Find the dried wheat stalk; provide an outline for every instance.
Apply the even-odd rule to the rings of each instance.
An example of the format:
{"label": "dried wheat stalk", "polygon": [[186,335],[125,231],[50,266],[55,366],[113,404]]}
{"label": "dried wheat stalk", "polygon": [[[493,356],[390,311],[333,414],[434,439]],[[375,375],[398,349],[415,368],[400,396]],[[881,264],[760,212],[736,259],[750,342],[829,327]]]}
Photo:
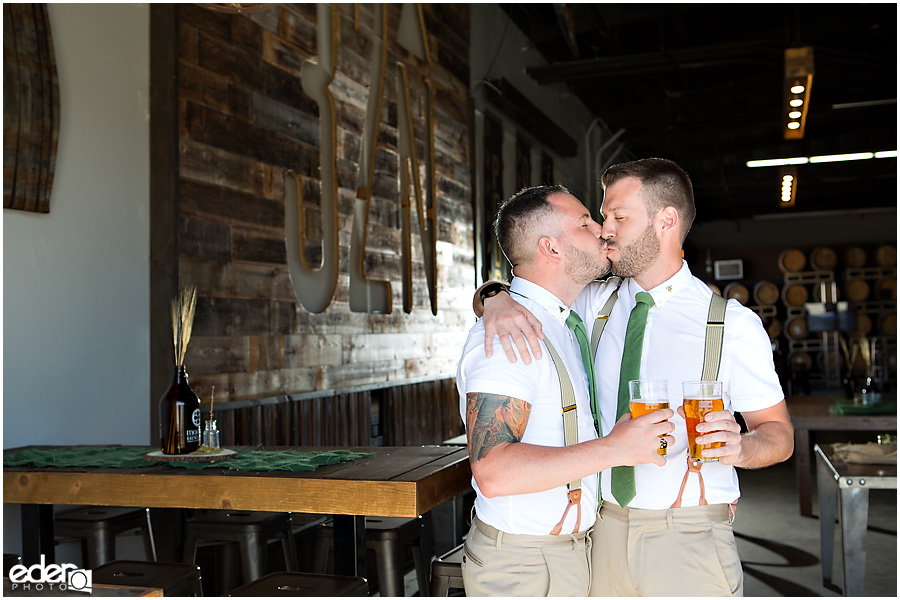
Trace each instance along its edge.
{"label": "dried wheat stalk", "polygon": [[195,286],[188,286],[182,290],[180,296],[171,302],[171,312],[175,357],[176,365],[183,366],[187,347],[190,340],[196,305],[197,293]]}

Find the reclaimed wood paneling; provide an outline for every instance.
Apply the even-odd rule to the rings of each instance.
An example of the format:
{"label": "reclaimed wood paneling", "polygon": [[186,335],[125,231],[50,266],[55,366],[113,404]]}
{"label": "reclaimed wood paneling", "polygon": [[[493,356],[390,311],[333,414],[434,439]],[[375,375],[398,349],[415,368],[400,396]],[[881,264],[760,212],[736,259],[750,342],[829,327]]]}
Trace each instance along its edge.
{"label": "reclaimed wood paneling", "polygon": [[[166,41],[178,56],[171,70],[176,91],[177,189],[168,194],[169,206],[177,207],[174,243],[178,284],[199,287],[197,313],[186,361],[193,387],[206,393],[215,384],[220,428],[233,443],[367,444],[387,439],[434,440],[459,428],[454,387],[416,384],[393,399],[385,389],[428,378],[443,381],[452,376],[465,335],[472,323],[471,294],[475,284],[472,191],[472,111],[468,93],[468,8],[464,5],[422,5],[430,62],[416,58],[396,40],[401,5],[386,5],[386,65],[383,75],[371,69],[378,23],[373,5],[337,5],[335,72],[329,90],[334,100],[337,199],[338,283],[327,310],[312,314],[299,302],[291,282],[285,238],[285,173],[296,172],[305,208],[305,237],[301,247],[311,267],[322,263],[322,164],[320,117],[324,110],[303,90],[304,63],[320,61],[318,5],[278,5],[250,14],[222,14],[194,4],[172,5],[175,37]],[[409,313],[403,312],[403,247],[398,130],[399,62],[406,68],[419,181],[425,186],[426,147],[433,147],[438,314],[432,315],[415,197],[409,197],[413,207],[410,241],[412,300]],[[349,310],[349,288],[353,224],[370,93],[382,94],[377,117],[368,219],[361,263],[367,277],[390,283],[393,311],[387,314],[358,313]],[[428,85],[432,85],[433,140],[425,140]],[[405,423],[388,423],[385,411],[408,410]],[[332,394],[333,390],[381,385],[378,390]],[[225,407],[247,401],[263,404],[230,410]],[[167,350],[156,343],[154,353]]]}

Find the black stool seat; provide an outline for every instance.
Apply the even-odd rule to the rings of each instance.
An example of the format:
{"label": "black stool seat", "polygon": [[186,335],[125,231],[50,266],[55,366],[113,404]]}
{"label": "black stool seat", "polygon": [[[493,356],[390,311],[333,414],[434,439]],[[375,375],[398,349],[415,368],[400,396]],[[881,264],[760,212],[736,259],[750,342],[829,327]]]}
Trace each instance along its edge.
{"label": "black stool seat", "polygon": [[92,570],[92,580],[94,584],[101,584],[140,587],[161,588],[165,596],[202,596],[201,575],[199,567],[193,564],[157,562],[131,561],[114,561]]}
{"label": "black stool seat", "polygon": [[[432,552],[428,545],[424,518],[383,517],[366,516],[365,521],[365,531],[366,547],[374,552],[377,571],[378,587],[381,596],[404,596],[403,548],[409,548],[412,553],[420,592],[430,589],[428,567]],[[317,559],[316,572],[325,572],[330,551],[333,547],[333,523],[327,523],[322,528]]]}
{"label": "black stool seat", "polygon": [[366,580],[360,577],[288,572],[277,572],[263,577],[255,581],[231,591],[228,596],[237,596],[274,597],[284,596],[307,597],[362,596],[368,596],[368,586]]}
{"label": "black stool seat", "polygon": [[81,540],[84,567],[90,569],[102,565],[115,559],[115,536],[128,531],[140,529],[142,533],[147,559],[154,562],[157,558],[150,517],[148,508],[108,507],[98,506],[78,508],[58,513],[54,517],[54,535],[58,538],[76,538]]}
{"label": "black stool seat", "polygon": [[265,575],[268,567],[267,541],[277,539],[281,540],[286,568],[290,571],[297,571],[297,561],[292,529],[292,521],[290,513],[281,513],[246,511],[213,511],[188,519],[185,529],[184,562],[195,562],[197,549],[203,543],[236,542],[240,548],[243,583],[248,583],[256,580]]}
{"label": "black stool seat", "polygon": [[436,558],[432,563],[431,578],[431,596],[436,597],[444,597],[448,596],[451,589],[457,589],[464,590],[464,585],[462,575],[461,564],[464,551],[464,543],[460,545],[440,557]]}

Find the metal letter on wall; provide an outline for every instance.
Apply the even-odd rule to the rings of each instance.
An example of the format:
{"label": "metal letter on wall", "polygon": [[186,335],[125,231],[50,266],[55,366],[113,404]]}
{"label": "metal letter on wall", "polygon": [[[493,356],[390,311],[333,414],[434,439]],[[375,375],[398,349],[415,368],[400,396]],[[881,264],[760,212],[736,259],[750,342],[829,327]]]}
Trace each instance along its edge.
{"label": "metal letter on wall", "polygon": [[[426,79],[424,100],[425,138],[424,148],[425,176],[424,205],[419,173],[407,70],[403,63],[398,63],[400,75],[397,80],[398,92],[398,146],[400,157],[400,189],[402,232],[402,256],[403,302],[405,313],[411,313],[413,304],[411,222],[411,203],[409,197],[410,176],[414,185],[424,267],[432,314],[437,314],[437,267],[436,258],[437,222],[434,155],[433,88],[432,83]],[[426,61],[429,61],[423,21],[421,17],[421,7],[417,6],[420,42]]]}
{"label": "metal letter on wall", "polygon": [[46,4],[21,4],[3,3],[4,89],[4,133],[3,152],[4,208],[48,213],[57,152],[60,110],[57,72]]}
{"label": "metal letter on wall", "polygon": [[367,279],[364,262],[366,243],[366,236],[376,157],[378,126],[381,114],[387,50],[386,36],[387,32],[387,9],[383,3],[374,6],[375,14],[375,30],[372,42],[371,72],[372,76],[366,113],[365,126],[361,143],[357,183],[357,199],[354,205],[353,224],[351,236],[349,285],[349,304],[351,311],[388,314],[392,311],[391,282]]}
{"label": "metal letter on wall", "polygon": [[337,35],[338,21],[337,8],[328,4],[317,4],[318,62],[305,61],[301,68],[302,89],[318,104],[320,123],[320,176],[321,186],[320,203],[322,223],[322,263],[317,269],[310,264],[305,253],[305,243],[307,236],[306,212],[303,203],[303,181],[295,171],[285,172],[285,216],[287,257],[291,280],[296,296],[307,310],[314,313],[323,312],[330,304],[336,288],[338,273],[338,262],[336,154],[336,125],[334,101],[329,86],[334,78],[337,54]]}

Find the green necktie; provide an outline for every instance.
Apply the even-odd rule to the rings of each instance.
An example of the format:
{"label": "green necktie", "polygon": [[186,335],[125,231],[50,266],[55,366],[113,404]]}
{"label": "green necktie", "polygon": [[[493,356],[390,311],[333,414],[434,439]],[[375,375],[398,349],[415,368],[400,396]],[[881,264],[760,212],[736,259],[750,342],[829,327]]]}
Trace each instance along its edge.
{"label": "green necktie", "polygon": [[[655,305],[651,295],[646,292],[640,292],[636,294],[636,304],[630,315],[627,326],[620,372],[616,421],[624,414],[630,411],[630,401],[628,381],[640,379],[640,366],[644,334],[649,307]],[[613,496],[621,507],[626,507],[635,495],[634,470],[632,466],[621,466],[612,468],[611,483],[611,488]]]}
{"label": "green necktie", "polygon": [[591,354],[585,326],[579,315],[571,310],[566,320],[566,325],[573,330],[579,345],[582,359],[589,383],[589,387],[590,405],[596,432],[600,435],[600,429],[599,408],[597,404],[596,382],[595,378],[593,358]]}

